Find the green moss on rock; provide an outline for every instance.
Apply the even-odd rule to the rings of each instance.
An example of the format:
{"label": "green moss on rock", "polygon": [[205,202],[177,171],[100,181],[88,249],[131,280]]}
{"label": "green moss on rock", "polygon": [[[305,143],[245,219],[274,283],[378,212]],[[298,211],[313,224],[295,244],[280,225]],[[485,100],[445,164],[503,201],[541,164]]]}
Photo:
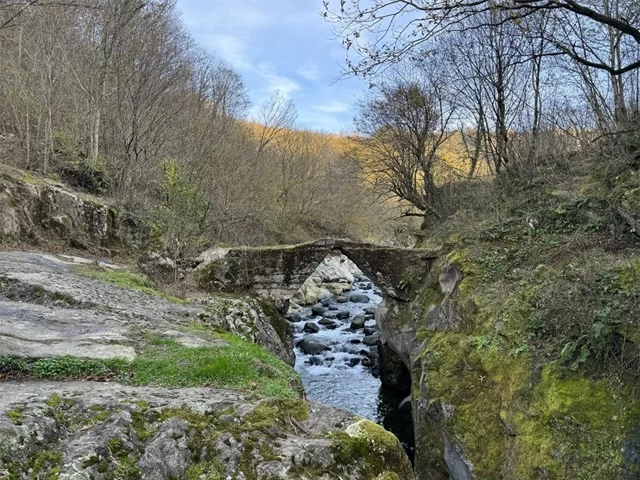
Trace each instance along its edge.
{"label": "green moss on rock", "polygon": [[351,425],[343,432],[332,434],[333,444],[333,450],[337,463],[344,465],[360,465],[367,478],[397,478],[401,480],[414,478],[411,464],[398,439],[391,433],[372,421],[362,419]]}

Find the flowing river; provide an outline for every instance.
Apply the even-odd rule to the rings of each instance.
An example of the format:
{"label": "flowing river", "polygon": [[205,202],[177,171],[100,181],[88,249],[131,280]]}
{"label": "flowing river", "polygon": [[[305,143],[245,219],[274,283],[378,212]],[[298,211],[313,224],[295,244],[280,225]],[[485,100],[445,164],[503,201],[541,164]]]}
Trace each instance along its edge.
{"label": "flowing river", "polygon": [[[299,311],[294,320],[296,362],[295,367],[301,377],[308,399],[348,410],[359,416],[375,421],[397,435],[413,461],[413,430],[409,403],[401,410],[397,409],[403,396],[382,387],[378,377],[377,326],[373,315],[382,298],[380,293],[368,278],[360,276],[354,284],[351,291],[329,299],[323,299],[324,305],[314,305],[315,314],[310,307]],[[364,320],[363,328],[358,324]]]}

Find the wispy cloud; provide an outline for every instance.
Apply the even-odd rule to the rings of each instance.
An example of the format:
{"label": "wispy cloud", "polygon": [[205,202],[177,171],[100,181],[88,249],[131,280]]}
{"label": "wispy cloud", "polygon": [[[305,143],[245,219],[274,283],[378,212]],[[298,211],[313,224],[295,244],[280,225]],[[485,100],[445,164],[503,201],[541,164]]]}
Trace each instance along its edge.
{"label": "wispy cloud", "polygon": [[320,70],[319,66],[316,62],[312,61],[307,61],[299,66],[296,73],[303,78],[311,82],[317,82],[320,78]]}
{"label": "wispy cloud", "polygon": [[323,113],[343,113],[349,111],[350,107],[347,103],[338,100],[334,100],[330,102],[325,104],[315,105],[314,104],[313,109]]}
{"label": "wispy cloud", "polygon": [[290,97],[292,93],[301,89],[300,85],[290,78],[286,76],[277,73],[274,65],[270,63],[264,62],[258,66],[257,71],[266,82],[265,89],[271,92],[278,90],[286,97]]}
{"label": "wispy cloud", "polygon": [[334,84],[333,80],[338,77],[344,62],[344,52],[340,46],[340,42],[332,38],[331,26],[318,15],[323,6],[319,0],[204,0],[178,0],[178,5],[188,28],[202,45],[226,61],[241,74],[255,109],[275,90],[279,90],[297,105],[300,127],[332,131],[339,131],[350,126],[354,101],[363,85],[359,80],[350,78]]}

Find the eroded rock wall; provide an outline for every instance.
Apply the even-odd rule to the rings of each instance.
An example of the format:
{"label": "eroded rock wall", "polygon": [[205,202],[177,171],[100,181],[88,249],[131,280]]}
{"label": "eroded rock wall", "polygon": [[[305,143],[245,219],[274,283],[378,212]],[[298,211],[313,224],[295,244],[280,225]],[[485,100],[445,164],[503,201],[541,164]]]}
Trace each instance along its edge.
{"label": "eroded rock wall", "polygon": [[408,303],[386,299],[384,307],[378,313],[384,339],[402,358],[412,373],[412,404],[416,442],[415,472],[417,480],[530,480],[547,478],[624,480],[638,478],[638,462],[640,411],[632,390],[621,384],[617,388],[610,383],[535,356],[521,343],[508,344],[506,335],[500,336],[509,318],[505,312],[513,311],[517,304],[504,305],[482,294],[477,266],[455,251],[436,263],[414,302]]}
{"label": "eroded rock wall", "polygon": [[76,248],[104,247],[109,249],[138,250],[145,248],[150,243],[150,231],[147,225],[138,217],[101,201],[88,195],[70,191],[62,185],[46,179],[32,176],[25,172],[0,169],[0,238],[5,241],[20,240],[35,243],[56,240],[65,242]]}

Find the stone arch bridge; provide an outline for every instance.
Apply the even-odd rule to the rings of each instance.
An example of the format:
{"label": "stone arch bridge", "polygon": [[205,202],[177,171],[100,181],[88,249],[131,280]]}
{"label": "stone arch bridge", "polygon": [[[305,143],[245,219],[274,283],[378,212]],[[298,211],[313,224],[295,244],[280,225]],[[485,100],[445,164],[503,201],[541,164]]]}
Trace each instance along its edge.
{"label": "stone arch bridge", "polygon": [[201,255],[196,273],[196,277],[200,286],[208,290],[234,292],[254,292],[262,296],[270,297],[281,311],[285,311],[289,300],[327,255],[336,252],[342,253],[355,263],[378,287],[386,298],[390,297],[401,302],[409,302],[414,299],[422,281],[428,273],[431,266],[437,257],[432,252],[425,250],[381,246],[336,239],[324,239],[305,244],[265,247],[248,247],[214,248]]}

